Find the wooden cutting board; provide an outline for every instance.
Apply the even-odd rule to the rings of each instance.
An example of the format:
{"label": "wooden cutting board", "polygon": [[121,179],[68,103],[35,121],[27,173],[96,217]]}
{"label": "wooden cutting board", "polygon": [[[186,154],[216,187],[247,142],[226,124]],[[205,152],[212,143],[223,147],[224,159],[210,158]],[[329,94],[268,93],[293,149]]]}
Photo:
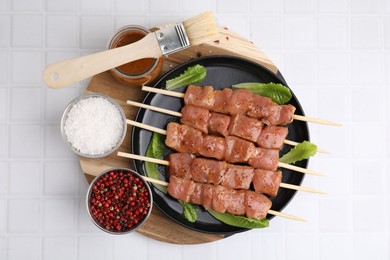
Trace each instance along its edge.
{"label": "wooden cutting board", "polygon": [[[225,28],[220,28],[220,33],[219,40],[192,47],[166,57],[163,66],[163,73],[164,73],[185,62],[195,58],[203,56],[226,55],[241,57],[251,60],[264,66],[274,73],[278,75],[278,70],[274,64],[251,42]],[[184,227],[174,222],[168,218],[154,206],[152,213],[144,225],[137,230],[140,234],[165,242],[179,244],[198,244],[210,242],[223,239],[224,236],[197,232]],[[99,93],[107,95],[116,100],[123,108],[128,119],[134,119],[138,108],[126,105],[126,100],[131,100],[141,102],[147,93],[141,91],[141,86],[137,87],[130,87],[119,83],[116,79],[111,76],[110,72],[104,72],[92,78],[86,90],[86,93]],[[104,158],[96,159],[80,158],[80,164],[88,182],[91,182],[96,175],[109,168],[118,167],[132,168],[133,165],[130,159],[119,157],[114,153]],[[130,152],[131,148],[131,126],[128,126],[126,137],[118,151]]]}

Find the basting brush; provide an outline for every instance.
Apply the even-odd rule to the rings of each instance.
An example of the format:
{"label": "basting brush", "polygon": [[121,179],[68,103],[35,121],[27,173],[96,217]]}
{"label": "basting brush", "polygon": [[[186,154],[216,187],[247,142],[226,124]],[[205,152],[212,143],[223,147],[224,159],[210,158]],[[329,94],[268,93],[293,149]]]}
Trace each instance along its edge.
{"label": "basting brush", "polygon": [[145,58],[155,58],[157,59],[163,55],[168,55],[186,48],[210,41],[218,39],[218,31],[215,20],[211,12],[206,12],[182,22],[156,31],[148,34],[143,38],[136,42],[122,47],[116,48],[93,54],[48,65],[44,71],[43,76],[44,81],[50,88],[60,88],[82,80],[92,76],[127,63],[133,61]]}

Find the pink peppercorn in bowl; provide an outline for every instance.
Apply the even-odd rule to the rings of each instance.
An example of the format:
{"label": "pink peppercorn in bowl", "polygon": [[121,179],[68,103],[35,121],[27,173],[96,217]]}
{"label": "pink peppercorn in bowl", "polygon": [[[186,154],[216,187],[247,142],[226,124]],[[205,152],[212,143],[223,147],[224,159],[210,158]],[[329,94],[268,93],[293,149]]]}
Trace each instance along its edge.
{"label": "pink peppercorn in bowl", "polygon": [[153,200],[151,190],[147,182],[136,172],[132,170],[124,168],[110,169],[103,172],[96,177],[91,183],[89,187],[86,200],[87,210],[93,223],[99,228],[107,233],[119,235],[126,234],[139,228],[147,219],[150,215],[152,210]]}

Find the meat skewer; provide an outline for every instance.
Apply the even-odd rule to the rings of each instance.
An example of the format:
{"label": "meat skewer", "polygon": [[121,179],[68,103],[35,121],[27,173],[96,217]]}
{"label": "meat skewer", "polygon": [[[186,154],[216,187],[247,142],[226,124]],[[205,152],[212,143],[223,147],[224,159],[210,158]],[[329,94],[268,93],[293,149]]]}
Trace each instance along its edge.
{"label": "meat skewer", "polygon": [[[281,149],[283,144],[286,144],[294,146],[298,145],[299,143],[285,139],[288,133],[288,129],[286,127],[276,126],[266,126],[262,129],[263,123],[257,119],[251,118],[241,114],[240,115],[230,116],[214,112],[210,113],[207,109],[190,106],[184,106],[182,109],[182,113],[141,103],[127,100],[127,104],[163,113],[181,118],[182,123],[193,127],[207,134],[209,132],[216,132],[222,136],[233,135],[257,143],[258,146],[269,149]],[[328,154],[331,154],[324,150],[317,148],[317,152]],[[241,127],[239,126],[245,126],[245,130]]]}
{"label": "meat skewer", "polygon": [[191,105],[203,107],[216,112],[233,115],[237,114],[244,113],[251,117],[257,118],[261,118],[264,123],[268,125],[282,125],[290,123],[294,120],[306,121],[321,124],[336,126],[341,126],[340,124],[325,120],[309,117],[294,114],[295,108],[291,105],[278,105],[268,98],[254,94],[247,90],[233,90],[229,88],[226,88],[222,90],[213,90],[212,86],[200,87],[190,85],[187,89],[186,93],[182,93],[144,86],[143,85],[142,90],[180,98],[184,98],[185,105]]}
{"label": "meat skewer", "polygon": [[278,191],[279,187],[294,190],[320,194],[325,194],[324,192],[316,190],[312,188],[299,186],[281,182],[282,173],[256,169],[247,166],[243,166],[228,164],[224,162],[209,159],[199,158],[194,158],[192,155],[179,153],[171,154],[168,160],[162,160],[149,157],[126,153],[122,152],[118,152],[117,156],[138,160],[150,162],[159,164],[169,166],[169,174],[178,177],[195,181],[201,183],[207,183],[217,185],[221,185],[227,188],[234,189],[243,189],[247,190],[250,188],[250,184],[253,183],[254,189],[257,192],[266,194],[272,196],[276,196]]}
{"label": "meat skewer", "polygon": [[[243,193],[246,198],[238,200],[242,196],[235,196],[235,194],[239,194],[242,192],[234,192],[233,190],[229,190],[221,186],[216,186],[217,188],[213,189],[214,185],[197,183],[187,180],[183,180],[179,178],[171,177],[169,183],[159,180],[151,178],[146,176],[142,176],[143,179],[149,182],[161,185],[166,186],[169,194],[176,199],[185,201],[204,206],[207,210],[211,208],[216,211],[222,213],[223,209],[232,214],[243,213],[235,210],[234,209],[237,204],[241,209],[242,207],[237,203],[244,203],[245,211],[245,215],[250,218],[261,219],[261,217],[265,218],[266,214],[282,217],[298,221],[305,222],[305,220],[296,216],[289,214],[271,210],[272,203],[264,196],[255,192],[245,191]],[[221,207],[212,207],[219,205]]]}
{"label": "meat skewer", "polygon": [[279,151],[275,150],[256,147],[252,143],[245,140],[229,136],[225,138],[207,135],[203,139],[203,134],[199,131],[184,125],[180,125],[176,123],[169,123],[166,131],[165,130],[151,126],[131,120],[127,120],[127,124],[162,134],[167,136],[166,142],[167,146],[179,152],[195,154],[200,154],[204,156],[219,159],[219,160],[224,159],[229,163],[244,162],[255,168],[259,168],[267,170],[275,170],[279,167],[284,168],[303,173],[312,175],[323,176],[323,174],[315,171],[280,162],[279,161]]}

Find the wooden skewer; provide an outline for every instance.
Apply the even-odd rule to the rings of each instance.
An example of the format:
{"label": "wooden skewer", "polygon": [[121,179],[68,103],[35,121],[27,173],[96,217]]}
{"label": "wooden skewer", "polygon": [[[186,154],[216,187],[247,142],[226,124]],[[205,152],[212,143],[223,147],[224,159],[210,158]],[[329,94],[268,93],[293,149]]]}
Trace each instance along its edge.
{"label": "wooden skewer", "polygon": [[[273,215],[282,217],[298,221],[305,222],[305,220],[299,217],[293,215],[280,212],[272,210],[270,210],[266,213]],[[159,180],[152,178],[144,176],[142,176],[143,179],[149,182],[165,186],[168,186],[169,183],[164,181]],[[140,156],[126,153],[122,152],[118,152],[118,156],[135,159],[137,158],[137,161]],[[154,158],[145,157],[143,158],[147,158],[145,160],[153,159],[158,160]],[[165,161],[165,162],[169,164],[169,162]],[[150,162],[155,162],[154,160]],[[164,160],[160,160],[158,161],[162,161]]]}
{"label": "wooden skewer", "polygon": [[[180,92],[171,91],[157,88],[147,87],[149,86],[144,86],[143,85],[142,90],[155,93],[171,96],[173,97],[184,98],[184,93],[178,93]],[[296,120],[310,122],[315,123],[328,125],[335,126],[341,126],[341,124],[325,120],[309,117],[298,115],[294,115],[293,118],[294,119]]]}
{"label": "wooden skewer", "polygon": [[[278,167],[284,168],[288,169],[307,174],[319,176],[323,176],[325,175],[319,172],[303,168],[295,166],[280,162],[278,162]],[[151,126],[131,120],[128,119],[126,120],[127,124],[138,127],[165,135],[167,134],[167,131],[156,127]]]}
{"label": "wooden skewer", "polygon": [[[121,152],[118,152],[117,155],[121,157],[132,159],[154,163],[155,163],[168,166],[170,165],[169,161],[165,160],[162,160],[145,156],[141,156],[139,155]],[[283,188],[295,190],[302,191],[319,194],[327,194],[323,192],[312,188],[299,186],[297,185],[289,184],[285,183],[281,183],[279,186]]]}
{"label": "wooden skewer", "polygon": [[[182,113],[166,109],[158,107],[145,104],[142,103],[129,100],[127,100],[127,104],[138,107],[154,111],[159,112],[165,114],[171,115],[177,117],[182,117]],[[299,143],[285,139],[284,142],[285,144],[293,146],[297,146]],[[326,154],[330,154],[329,152],[319,148],[317,148],[317,152]]]}

